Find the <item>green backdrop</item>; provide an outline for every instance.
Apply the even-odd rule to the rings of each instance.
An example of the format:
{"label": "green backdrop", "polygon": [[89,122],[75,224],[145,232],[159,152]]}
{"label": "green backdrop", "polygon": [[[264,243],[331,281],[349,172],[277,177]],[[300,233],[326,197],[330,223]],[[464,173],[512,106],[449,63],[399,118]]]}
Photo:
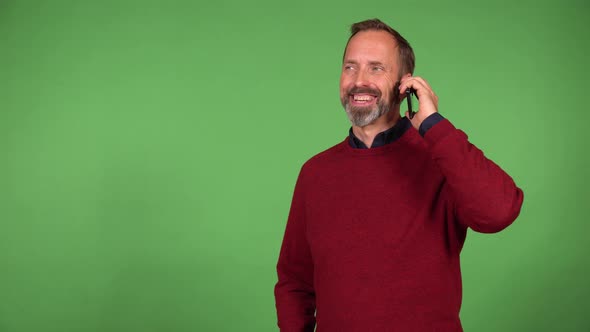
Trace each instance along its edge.
{"label": "green backdrop", "polygon": [[440,98],[439,110],[513,177],[526,194],[521,216],[511,227],[496,235],[470,233],[462,255],[464,299],[461,315],[466,331],[589,331],[589,266],[588,113],[587,108],[590,40],[590,4],[586,1],[456,2],[445,4],[438,1],[341,1],[330,4],[307,0],[292,2],[264,1],[2,1],[0,10],[0,331],[276,331],[273,287],[276,280],[275,266],[297,173],[305,160],[342,140],[350,126],[339,103],[338,84],[342,52],[350,23],[377,16],[399,30],[412,44],[418,57],[416,74],[427,78]]}

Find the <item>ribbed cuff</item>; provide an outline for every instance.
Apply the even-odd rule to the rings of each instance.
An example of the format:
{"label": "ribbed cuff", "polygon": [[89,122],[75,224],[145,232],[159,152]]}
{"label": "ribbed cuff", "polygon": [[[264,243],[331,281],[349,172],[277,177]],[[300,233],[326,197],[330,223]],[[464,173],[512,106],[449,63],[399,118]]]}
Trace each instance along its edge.
{"label": "ribbed cuff", "polygon": [[424,120],[421,124],[419,128],[419,132],[422,137],[424,137],[427,131],[429,131],[432,127],[440,122],[445,119],[440,113],[433,113]]}

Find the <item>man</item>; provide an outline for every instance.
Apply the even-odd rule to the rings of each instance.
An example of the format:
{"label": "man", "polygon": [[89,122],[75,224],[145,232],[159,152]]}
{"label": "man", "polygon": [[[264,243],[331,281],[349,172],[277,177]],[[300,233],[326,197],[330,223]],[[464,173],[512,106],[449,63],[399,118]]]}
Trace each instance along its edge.
{"label": "man", "polygon": [[[275,287],[276,306],[280,331],[313,331],[316,324],[318,332],[370,331],[462,331],[459,315],[462,293],[459,257],[468,229],[485,233],[499,232],[513,222],[519,214],[524,195],[510,177],[467,140],[467,136],[439,114],[437,108],[438,98],[424,78],[412,76],[415,56],[408,42],[394,30],[378,19],[354,23],[344,55],[340,85],[341,101],[352,124],[348,137],[342,142],[310,159],[302,168],[297,181],[277,266],[278,282]],[[400,104],[407,89],[415,89],[420,106],[413,118],[400,116]]]}

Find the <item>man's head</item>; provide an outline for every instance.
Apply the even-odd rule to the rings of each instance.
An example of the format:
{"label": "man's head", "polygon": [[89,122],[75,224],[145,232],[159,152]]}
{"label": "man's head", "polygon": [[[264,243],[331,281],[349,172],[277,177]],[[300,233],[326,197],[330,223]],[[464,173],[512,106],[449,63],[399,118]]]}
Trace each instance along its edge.
{"label": "man's head", "polygon": [[415,60],[413,50],[407,41],[396,31],[378,19],[373,19],[356,23],[351,26],[351,35],[345,48],[340,85],[340,93],[341,101],[353,125],[363,127],[373,122],[378,118],[394,109],[398,109],[400,100],[397,85],[403,76],[413,73]]}

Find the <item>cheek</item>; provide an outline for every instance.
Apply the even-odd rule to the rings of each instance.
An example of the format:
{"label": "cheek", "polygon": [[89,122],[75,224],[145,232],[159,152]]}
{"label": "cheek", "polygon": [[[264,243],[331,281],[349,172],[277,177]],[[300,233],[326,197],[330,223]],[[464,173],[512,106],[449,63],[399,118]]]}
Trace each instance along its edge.
{"label": "cheek", "polygon": [[340,85],[341,87],[345,85],[347,82],[347,77],[345,75],[341,75],[340,78]]}
{"label": "cheek", "polygon": [[387,100],[391,100],[391,99],[395,94],[394,88],[395,89],[397,88],[393,82],[385,82],[387,83],[383,84],[381,89],[382,89],[383,96],[387,98]]}
{"label": "cheek", "polygon": [[341,75],[340,83],[340,87],[339,85],[340,91],[340,96],[342,97],[345,95],[349,88],[349,84],[350,84],[346,78],[342,76]]}
{"label": "cheek", "polygon": [[388,87],[388,90],[386,90],[382,91],[383,95],[383,99],[387,102],[389,103],[395,101],[393,100],[394,96],[394,90],[393,92],[392,88]]}

